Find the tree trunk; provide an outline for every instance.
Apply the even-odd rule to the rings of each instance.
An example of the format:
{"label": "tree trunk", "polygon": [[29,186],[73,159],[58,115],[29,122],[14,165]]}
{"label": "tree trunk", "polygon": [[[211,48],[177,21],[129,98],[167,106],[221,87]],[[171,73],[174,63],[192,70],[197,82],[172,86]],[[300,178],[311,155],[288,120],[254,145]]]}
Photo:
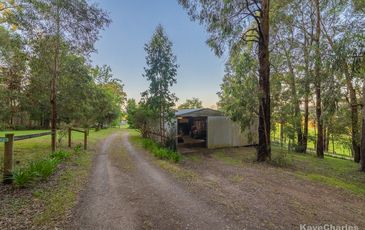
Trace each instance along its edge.
{"label": "tree trunk", "polygon": [[258,129],[259,139],[259,143],[257,155],[257,161],[266,161],[267,159],[271,159],[271,151],[270,130],[271,126],[270,97],[270,72],[269,49],[269,10],[270,0],[261,0],[261,12],[259,30],[260,28],[259,49],[258,55],[259,61],[259,86],[260,90],[259,115],[259,125]]}
{"label": "tree trunk", "polygon": [[316,147],[317,157],[322,158],[324,157],[324,152],[323,131],[323,122],[321,116],[322,112],[321,107],[321,72],[320,74],[321,66],[321,61],[320,40],[321,28],[320,19],[321,21],[320,12],[320,7],[319,0],[314,0],[314,2],[316,10],[316,32],[315,37],[314,39],[316,44],[315,49],[315,84],[316,102],[316,106],[317,128],[317,145]]}
{"label": "tree trunk", "polygon": [[288,65],[290,78],[291,91],[294,107],[294,116],[295,120],[294,123],[294,127],[297,133],[297,146],[294,150],[298,152],[303,152],[303,137],[301,120],[300,103],[299,99],[298,99],[296,87],[295,76],[294,69],[291,60],[290,53],[284,48],[286,57]]}
{"label": "tree trunk", "polygon": [[57,130],[57,114],[56,93],[56,88],[57,88],[56,84],[57,84],[59,59],[60,45],[60,14],[58,6],[55,7],[57,7],[56,18],[56,25],[55,44],[54,63],[53,70],[53,74],[51,82],[51,128],[52,132],[51,143],[51,148],[52,152],[55,152],[56,148]]}
{"label": "tree trunk", "polygon": [[[347,88],[349,92],[350,99],[351,119],[351,127],[352,145],[353,153],[355,162],[358,163],[360,162],[360,148],[359,139],[358,118],[358,111],[356,93],[354,88],[350,77],[348,73],[348,69],[345,70],[346,78]],[[347,65],[346,66],[345,68],[347,68]]]}
{"label": "tree trunk", "polygon": [[327,145],[326,147],[327,139],[327,128],[324,124],[323,127],[323,148],[325,153],[326,151]]}
{"label": "tree trunk", "polygon": [[284,132],[283,128],[284,130],[284,122],[281,122],[280,125],[280,144],[282,148],[283,146]]}
{"label": "tree trunk", "polygon": [[365,172],[365,83],[363,83],[363,91],[362,106],[363,104],[362,111],[362,125],[361,142],[360,156],[361,166],[361,171]]}
{"label": "tree trunk", "polygon": [[310,79],[309,62],[308,43],[306,35],[304,36],[305,40],[303,49],[304,53],[305,70],[305,74],[304,91],[305,89],[304,96],[304,129],[302,141],[303,148],[303,152],[307,152],[308,140],[308,136],[309,116],[309,104],[310,84]]}

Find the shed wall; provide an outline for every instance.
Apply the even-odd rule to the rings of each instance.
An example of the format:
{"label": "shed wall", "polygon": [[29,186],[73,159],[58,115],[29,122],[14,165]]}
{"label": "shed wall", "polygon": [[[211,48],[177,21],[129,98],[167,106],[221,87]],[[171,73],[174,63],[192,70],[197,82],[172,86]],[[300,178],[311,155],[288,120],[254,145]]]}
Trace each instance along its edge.
{"label": "shed wall", "polygon": [[207,147],[210,148],[233,147],[249,145],[257,143],[257,135],[255,135],[257,131],[256,126],[252,126],[251,128],[247,129],[242,133],[238,124],[232,121],[228,118],[223,116],[218,117],[208,117],[207,121],[208,125],[207,136]]}

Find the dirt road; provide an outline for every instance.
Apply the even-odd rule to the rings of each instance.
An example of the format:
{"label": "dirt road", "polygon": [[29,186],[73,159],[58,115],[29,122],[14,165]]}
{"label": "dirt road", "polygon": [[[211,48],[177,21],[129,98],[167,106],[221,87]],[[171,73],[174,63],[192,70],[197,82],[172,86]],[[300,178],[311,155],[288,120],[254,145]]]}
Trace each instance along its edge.
{"label": "dirt road", "polygon": [[[144,153],[138,151],[130,144],[127,133],[115,134],[107,138],[103,143],[94,163],[94,167],[89,184],[78,205],[71,228],[88,229],[201,229],[230,229],[230,224],[225,221],[217,212],[198,200],[191,194],[153,165],[146,159]],[[111,154],[128,154],[122,157],[129,163],[133,163],[133,167],[122,168],[117,166],[118,163],[122,164],[126,162],[113,162]],[[123,148],[127,151],[119,152]]]}
{"label": "dirt road", "polygon": [[354,224],[361,228],[365,226],[363,218],[365,211],[365,199],[350,196],[338,190],[301,180],[281,170],[258,166],[237,167],[227,164],[216,159],[208,158],[202,161],[185,163],[178,166],[168,166],[159,165],[144,151],[131,145],[127,132],[115,133],[102,142],[94,162],[92,174],[88,185],[81,196],[69,229],[223,229],[299,229],[299,224],[315,225],[332,224],[337,225]]}

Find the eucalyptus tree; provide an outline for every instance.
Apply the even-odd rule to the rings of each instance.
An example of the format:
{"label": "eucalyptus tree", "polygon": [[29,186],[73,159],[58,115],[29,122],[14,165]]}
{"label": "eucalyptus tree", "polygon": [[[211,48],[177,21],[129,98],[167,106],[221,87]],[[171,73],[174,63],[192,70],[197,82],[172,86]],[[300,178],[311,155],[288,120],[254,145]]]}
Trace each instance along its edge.
{"label": "eucalyptus tree", "polygon": [[2,86],[3,95],[2,99],[6,104],[6,109],[2,115],[3,119],[8,120],[9,127],[13,127],[15,118],[22,119],[21,112],[21,102],[23,99],[23,88],[25,79],[27,55],[24,50],[25,44],[24,40],[18,35],[10,32],[1,27],[0,28],[0,83]]}
{"label": "eucalyptus tree", "polygon": [[131,128],[137,128],[136,126],[135,119],[135,115],[138,108],[137,104],[135,99],[132,98],[127,100],[125,111],[126,109],[127,120],[128,126]]}
{"label": "eucalyptus tree", "polygon": [[204,107],[202,105],[202,101],[198,98],[193,97],[192,99],[188,99],[183,103],[178,106],[178,109],[191,109],[200,108]]}
{"label": "eucalyptus tree", "polygon": [[[101,66],[97,66],[92,69],[92,75],[97,87],[101,94],[101,98],[107,99],[109,101],[103,102],[105,106],[104,108],[102,103],[100,107],[97,117],[98,123],[99,128],[102,128],[104,122],[109,123],[119,124],[121,115],[121,111],[126,101],[127,96],[124,90],[124,85],[120,79],[114,77],[111,67],[106,65]],[[98,97],[95,101],[99,101]]]}
{"label": "eucalyptus tree", "polygon": [[291,103],[285,104],[286,109],[280,108],[280,112],[286,111],[285,115],[290,115],[286,120],[288,124],[296,134],[289,132],[293,143],[295,139],[297,141],[295,150],[299,152],[305,152],[305,145],[302,124],[301,103],[301,99],[304,91],[301,86],[305,80],[305,76],[301,70],[302,60],[302,53],[300,47],[303,35],[300,29],[297,25],[298,18],[297,16],[301,10],[301,4],[293,1],[275,8],[275,14],[271,17],[272,37],[272,45],[273,49],[272,54],[274,61],[272,59],[272,65],[275,65],[275,71],[282,75],[280,83],[283,85],[282,89],[288,95],[287,100]]}
{"label": "eucalyptus tree", "polygon": [[94,4],[90,4],[85,0],[70,0],[66,1],[60,0],[21,0],[19,4],[20,9],[14,13],[17,22],[18,28],[26,32],[27,36],[37,39],[41,36],[48,36],[52,43],[51,49],[52,53],[52,71],[48,74],[52,74],[51,83],[51,101],[52,113],[51,117],[52,139],[52,151],[55,151],[56,146],[57,110],[56,101],[57,93],[57,82],[59,77],[60,61],[60,47],[63,42],[71,46],[76,53],[88,54],[94,50],[94,43],[98,38],[100,30],[110,23],[107,13]]}
{"label": "eucalyptus tree", "polygon": [[176,61],[176,57],[173,53],[172,47],[172,43],[167,36],[162,26],[158,25],[150,41],[145,46],[145,50],[147,54],[146,61],[147,66],[144,69],[145,73],[143,75],[150,83],[148,90],[142,93],[142,97],[154,113],[156,113],[159,120],[159,129],[161,140],[161,142],[164,142],[165,130],[165,124],[173,115],[173,111],[172,109],[178,99],[173,92],[172,94],[170,87],[174,85],[177,81],[176,79],[178,66]]}
{"label": "eucalyptus tree", "polygon": [[270,134],[271,122],[270,99],[270,82],[269,41],[269,34],[270,24],[269,20],[270,0],[214,0],[210,1],[200,0],[179,0],[179,2],[188,12],[192,19],[206,25],[210,37],[207,42],[209,46],[213,49],[216,55],[222,56],[227,49],[230,53],[239,52],[249,43],[256,42],[257,46],[257,56],[259,61],[258,76],[258,95],[259,101],[258,111],[259,128],[258,126],[259,140],[259,145],[257,155],[257,160],[262,161],[271,158],[271,145]]}
{"label": "eucalyptus tree", "polygon": [[259,98],[251,92],[257,91],[258,79],[257,60],[254,55],[250,50],[246,50],[241,53],[231,56],[229,60],[226,64],[226,72],[218,94],[219,98],[218,106],[234,121],[240,124],[241,129],[243,130],[257,123],[258,114]]}

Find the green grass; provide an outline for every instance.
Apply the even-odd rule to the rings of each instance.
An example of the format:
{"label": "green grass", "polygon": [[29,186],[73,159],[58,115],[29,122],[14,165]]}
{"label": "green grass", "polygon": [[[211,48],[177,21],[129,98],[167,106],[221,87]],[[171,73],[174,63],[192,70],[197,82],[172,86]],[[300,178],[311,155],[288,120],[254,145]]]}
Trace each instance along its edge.
{"label": "green grass", "polygon": [[[50,154],[48,157],[42,159],[38,159],[30,162],[28,166],[24,166],[20,168],[15,169],[13,172],[14,184],[18,187],[24,188],[40,180],[43,181],[47,180],[56,170],[58,165],[63,162],[70,158],[72,153],[64,150],[60,150]],[[77,153],[76,150],[73,154]]]}
{"label": "green grass", "polygon": [[131,140],[140,147],[142,147],[147,150],[155,156],[156,158],[164,160],[169,160],[176,163],[180,161],[182,157],[180,154],[175,151],[165,148],[161,146],[156,142],[150,139],[142,138],[137,131],[129,129],[130,130],[128,130],[131,136]]}
{"label": "green grass", "polygon": [[[76,203],[78,194],[86,182],[90,169],[96,142],[121,129],[105,129],[97,132],[91,131],[89,136],[88,151],[86,152],[82,151],[83,148],[74,148],[83,143],[83,134],[79,133],[73,132],[73,138],[72,149],[67,148],[66,137],[58,148],[59,151],[53,154],[50,153],[50,136],[43,137],[16,142],[14,148],[14,161],[21,161],[16,165],[14,173],[18,173],[17,179],[27,181],[30,174],[25,173],[19,169],[30,167],[31,162],[39,162],[32,165],[34,171],[42,171],[41,175],[49,179],[49,171],[45,168],[48,163],[43,160],[50,159],[55,162],[63,164],[61,168],[57,170],[57,174],[54,170],[50,175],[56,174],[52,179],[45,182],[38,181],[26,189],[22,189],[20,193],[1,194],[0,211],[0,222],[5,219],[14,221],[24,225],[26,218],[29,224],[47,229],[56,228],[58,223],[66,219],[72,208]],[[44,131],[14,131],[15,135],[31,134]],[[3,152],[3,146],[0,144],[0,151]]]}
{"label": "green grass", "polygon": [[87,180],[92,161],[92,155],[88,152],[81,152],[77,155],[73,155],[73,156],[67,165],[67,170],[63,170],[58,178],[57,185],[53,188],[48,188],[34,189],[33,196],[36,199],[41,200],[44,205],[43,211],[37,214],[34,218],[33,222],[35,226],[48,226],[49,228],[53,228],[57,227],[55,221],[60,218],[67,216],[72,208],[76,203],[78,194],[83,187]]}
{"label": "green grass", "polygon": [[[272,154],[272,162],[267,164],[270,165],[281,168],[292,173],[297,176],[304,179],[314,181],[331,186],[343,189],[361,195],[365,195],[365,174],[359,170],[359,164],[346,160],[329,157],[322,159],[317,158],[314,154],[304,154],[292,152],[276,147],[273,147]],[[231,149],[225,149],[217,150],[212,153],[213,157],[231,165],[244,167],[245,164],[255,164],[256,152],[255,148],[233,148]]]}
{"label": "green grass", "polygon": [[[51,150],[51,136],[45,136],[41,137],[19,141],[14,142],[14,154],[13,158],[15,163],[14,164],[14,169],[25,167],[30,164],[30,162],[42,159],[46,157],[50,154]],[[90,130],[88,141],[89,146],[92,146],[98,140],[114,132],[119,129],[105,129],[97,132]],[[48,130],[28,130],[24,131],[0,131],[0,137],[4,137],[6,133],[13,133],[16,135],[14,136],[31,134],[43,132]],[[72,146],[73,148],[79,145],[83,145],[83,133],[72,132]],[[67,136],[62,139],[61,143],[57,143],[58,149],[67,149]],[[0,167],[4,166],[3,165],[4,149],[4,143],[0,143]],[[2,180],[2,173],[0,176],[0,180]]]}
{"label": "green grass", "polygon": [[[330,138],[329,147],[329,154],[333,154],[334,151],[336,156],[337,155],[349,157],[352,157],[351,148],[351,140],[350,136],[342,135],[341,137],[337,137],[334,142],[334,146],[333,148],[332,138]],[[309,126],[308,131],[309,138],[308,141],[308,149],[315,149],[315,144],[314,140],[316,136],[315,132],[315,128]],[[272,132],[272,137],[273,141],[278,142],[280,142],[280,126],[276,124],[276,130]],[[286,138],[286,142],[283,144],[287,145],[290,139]]]}

